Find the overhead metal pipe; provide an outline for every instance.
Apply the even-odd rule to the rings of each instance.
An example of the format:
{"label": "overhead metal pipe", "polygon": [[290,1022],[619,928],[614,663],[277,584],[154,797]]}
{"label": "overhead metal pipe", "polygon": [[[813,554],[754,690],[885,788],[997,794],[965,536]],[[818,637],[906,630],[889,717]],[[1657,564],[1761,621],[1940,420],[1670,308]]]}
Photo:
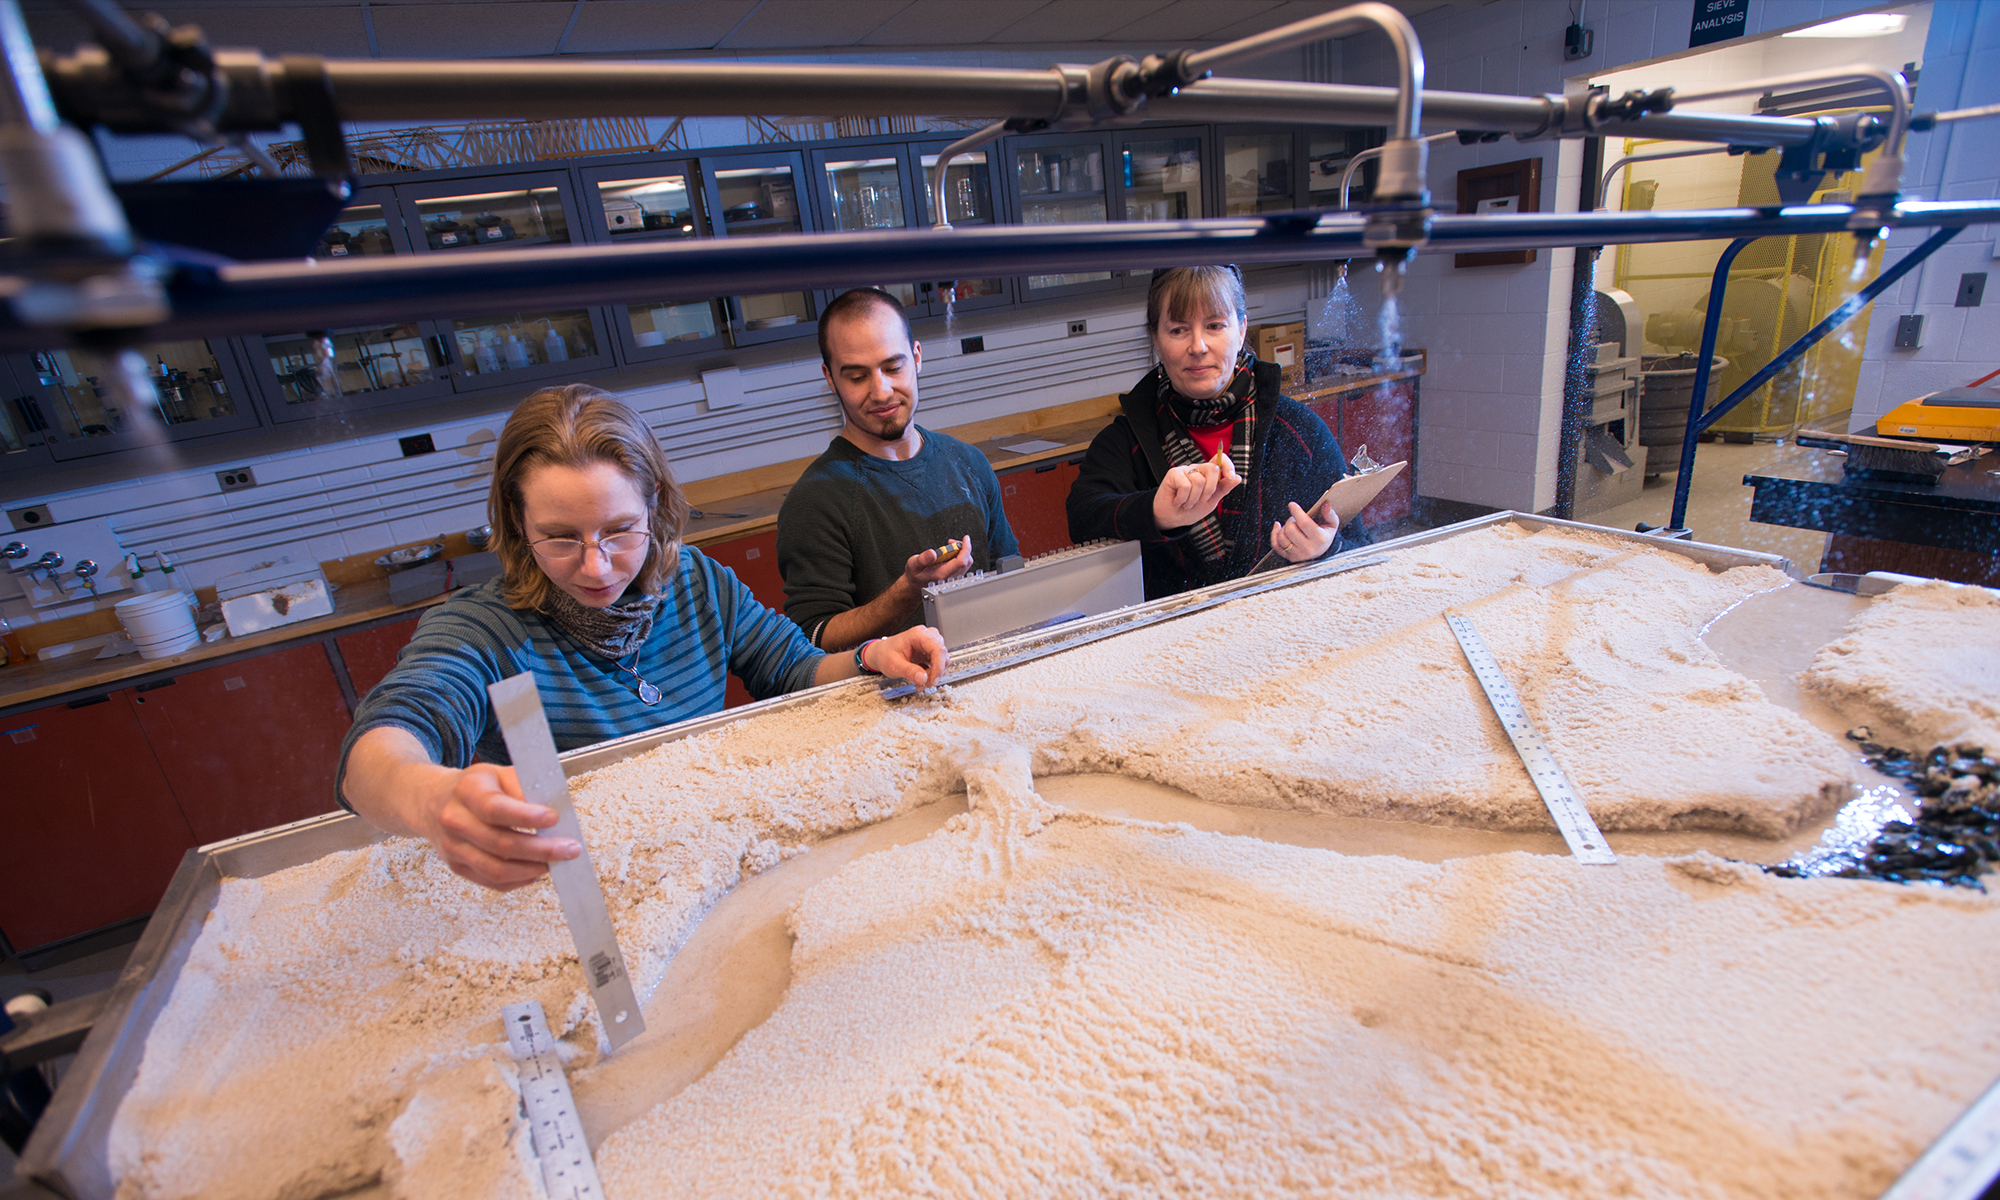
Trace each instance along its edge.
{"label": "overhead metal pipe", "polygon": [[[1352,258],[1368,254],[1363,214],[1326,214],[1314,225],[1250,218],[1101,225],[995,226],[531,249],[501,255],[249,263],[183,270],[172,279],[172,316],[142,328],[147,339],[331,328],[516,307],[636,303],[843,285],[857,278],[961,278],[1225,263],[1289,263]],[[1461,252],[1836,232],[1845,229],[1851,205],[1623,213],[1447,214],[1436,217],[1428,250]],[[1953,226],[2000,221],[2000,200],[1899,204],[1889,217],[1896,226]],[[62,340],[62,331],[0,324],[0,350],[42,348]]]}
{"label": "overhead metal pipe", "polygon": [[[219,130],[267,130],[298,116],[289,106],[297,75],[323,72],[344,119],[438,121],[495,118],[545,119],[646,115],[917,115],[1056,122],[1070,111],[1096,125],[1277,121],[1332,125],[1395,125],[1403,97],[1396,87],[1209,78],[1150,99],[1131,114],[1089,114],[1085,68],[1043,70],[807,64],[486,60],[269,59],[252,50],[218,50],[215,58],[227,84],[227,109],[216,119]],[[1526,139],[1586,133],[1762,146],[1802,145],[1814,137],[1814,122],[1799,118],[1692,112],[1650,113],[1635,119],[1584,119],[1562,95],[1531,97],[1425,90],[1417,107],[1422,119],[1440,127],[1495,131]],[[98,47],[45,60],[60,105],[73,119],[123,132],[162,131],[170,127],[128,94],[108,56]]]}
{"label": "overhead metal pipe", "polygon": [[1387,4],[1369,0],[1187,56],[1187,65],[1197,78],[1228,63],[1254,58],[1338,36],[1375,29],[1389,38],[1396,57],[1398,98],[1391,138],[1416,139],[1421,133],[1425,63],[1416,32],[1405,14]]}
{"label": "overhead metal pipe", "polygon": [[[1382,157],[1383,147],[1372,147],[1355,154],[1349,161],[1341,176],[1339,208],[1344,211],[1350,209],[1350,190],[1352,178],[1364,163]],[[1429,135],[1419,140],[1428,143],[1457,137],[1456,131],[1449,131],[1442,133]]]}
{"label": "overhead metal pipe", "polygon": [[945,187],[948,170],[952,160],[959,155],[996,141],[1007,132],[1006,122],[997,122],[951,144],[939,154],[930,183],[934,209],[933,228],[946,229],[951,228],[948,216]]}
{"label": "overhead metal pipe", "polygon": [[1603,174],[1593,208],[1604,209],[1612,180],[1619,170],[1637,163],[1725,153],[1730,147],[1703,147],[1705,148],[1648,154],[1629,155],[1619,159]]}

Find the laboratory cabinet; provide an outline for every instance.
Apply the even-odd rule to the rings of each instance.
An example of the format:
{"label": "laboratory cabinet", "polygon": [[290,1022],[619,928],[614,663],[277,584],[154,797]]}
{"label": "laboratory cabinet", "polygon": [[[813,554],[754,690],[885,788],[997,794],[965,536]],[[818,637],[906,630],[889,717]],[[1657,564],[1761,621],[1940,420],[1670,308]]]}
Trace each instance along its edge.
{"label": "laboratory cabinet", "polygon": [[[417,410],[467,394],[523,395],[538,385],[587,379],[619,368],[683,360],[710,365],[736,347],[811,340],[832,288],[722,296],[662,296],[657,302],[573,305],[496,312],[426,313],[363,326],[142,345],[156,394],[130,411],[104,387],[104,362],[79,349],[12,355],[0,364],[0,481],[21,482],[83,460],[140,475],[177,444],[242,442],[250,454],[267,431],[307,429],[310,439],[352,437],[351,414]],[[394,174],[370,174],[312,251],[316,260],[511,253],[525,248],[924,228],[936,222],[929,176],[955,131],[922,133]],[[945,185],[946,216],[957,229],[997,224],[1088,224],[1256,215],[1336,205],[1339,175],[1354,154],[1381,142],[1381,130],[1237,125],[1192,125],[1100,132],[1009,136],[953,159]],[[1001,278],[859,280],[897,293],[915,322],[1147,286],[1151,272],[1141,268]],[[1356,202],[1368,196],[1371,168],[1356,175]]]}
{"label": "laboratory cabinet", "polygon": [[418,616],[376,626],[338,636],[334,640],[357,701],[364,698],[396,665],[401,651],[414,636],[419,620]]}
{"label": "laboratory cabinet", "polygon": [[[785,594],[776,554],[777,534],[774,528],[756,534],[701,544],[696,548],[707,557],[732,571],[762,605],[776,613],[783,614]],[[725,707],[733,708],[752,702],[753,697],[733,673],[729,676],[725,696]]]}
{"label": "laboratory cabinet", "polygon": [[[585,167],[578,171],[585,215],[582,223],[589,240],[596,244],[630,245],[650,242],[695,240],[711,236],[704,191],[696,159],[648,159],[623,165]],[[621,362],[636,363],[687,356],[726,348],[729,343],[722,303],[714,298],[678,298],[611,307],[608,320]]]}
{"label": "laboratory cabinet", "polygon": [[13,952],[27,951],[147,914],[162,895],[183,855],[198,842],[156,757],[150,752],[128,687],[0,718],[0,771],[10,784],[0,791],[0,816],[8,831],[8,847],[0,874],[0,934]]}

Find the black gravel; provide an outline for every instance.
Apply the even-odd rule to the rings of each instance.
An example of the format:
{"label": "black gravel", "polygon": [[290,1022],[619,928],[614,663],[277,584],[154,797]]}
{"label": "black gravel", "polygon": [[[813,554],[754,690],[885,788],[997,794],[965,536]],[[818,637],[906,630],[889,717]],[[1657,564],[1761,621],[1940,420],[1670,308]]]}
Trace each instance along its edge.
{"label": "black gravel", "polygon": [[1809,870],[1792,863],[1765,866],[1767,872],[1784,877],[1819,876],[1872,879],[1898,883],[1921,882],[1986,890],[1979,876],[2000,859],[2000,766],[1986,748],[1967,744],[1939,745],[1922,755],[1875,742],[1865,725],[1847,732],[1872,768],[1895,779],[1918,800],[1916,821],[1888,821],[1875,839],[1850,854],[1843,865],[1820,864]]}

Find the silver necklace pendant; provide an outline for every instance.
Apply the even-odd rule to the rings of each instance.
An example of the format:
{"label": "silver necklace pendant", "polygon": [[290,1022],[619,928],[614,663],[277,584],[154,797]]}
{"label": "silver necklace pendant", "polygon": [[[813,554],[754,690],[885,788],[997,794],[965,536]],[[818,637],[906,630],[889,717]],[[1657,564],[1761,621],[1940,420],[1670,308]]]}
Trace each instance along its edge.
{"label": "silver necklace pendant", "polygon": [[637,696],[648,706],[657,705],[662,697],[658,688],[639,675],[636,670],[638,652],[634,653],[634,666],[628,667],[621,662],[613,661],[621,669],[632,675],[637,682]]}

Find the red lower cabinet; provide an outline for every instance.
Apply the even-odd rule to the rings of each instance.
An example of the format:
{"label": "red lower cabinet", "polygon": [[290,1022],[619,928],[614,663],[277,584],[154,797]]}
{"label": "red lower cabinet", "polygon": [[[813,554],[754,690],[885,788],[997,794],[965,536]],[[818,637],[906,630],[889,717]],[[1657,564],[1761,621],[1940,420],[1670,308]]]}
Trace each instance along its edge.
{"label": "red lower cabinet", "polygon": [[396,664],[400,651],[413,638],[419,619],[412,618],[337,637],[335,641],[346,668],[357,699],[363,698]]}
{"label": "red lower cabinet", "polygon": [[1081,472],[1078,463],[1059,462],[1012,471],[999,476],[1004,510],[1023,556],[1033,557],[1071,546],[1066,513],[1066,501],[1072,485]]}
{"label": "red lower cabinet", "polygon": [[[764,607],[783,614],[785,593],[776,553],[777,533],[773,529],[759,534],[701,545],[697,548],[709,558],[731,569]],[[726,692],[726,707],[733,708],[752,702],[753,698],[737,677],[731,673]]]}
{"label": "red lower cabinet", "polygon": [[25,951],[151,912],[159,900],[185,851],[197,842],[140,725],[130,689],[0,719],[0,775],[9,782],[0,792],[0,816],[7,830],[5,865],[0,871],[0,931],[14,950]]}
{"label": "red lower cabinet", "polygon": [[324,646],[312,643],[178,676],[167,682],[133,688],[132,701],[146,737],[199,843],[205,844],[335,810],[334,781],[339,745],[351,721]]}

